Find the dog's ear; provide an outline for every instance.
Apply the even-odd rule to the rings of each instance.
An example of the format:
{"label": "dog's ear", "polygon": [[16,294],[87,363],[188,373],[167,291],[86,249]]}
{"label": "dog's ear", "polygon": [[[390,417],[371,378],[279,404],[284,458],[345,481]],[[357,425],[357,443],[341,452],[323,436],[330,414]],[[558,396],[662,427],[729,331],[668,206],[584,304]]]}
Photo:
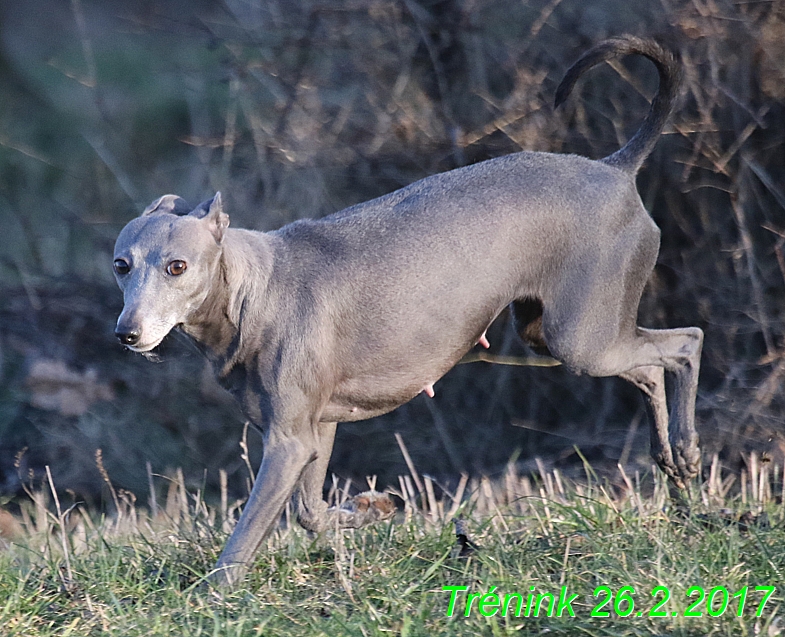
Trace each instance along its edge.
{"label": "dog's ear", "polygon": [[143,211],[141,216],[146,216],[155,213],[169,213],[181,216],[186,215],[192,210],[187,202],[179,196],[171,194],[167,194],[155,200]]}
{"label": "dog's ear", "polygon": [[229,217],[223,210],[222,200],[220,192],[217,192],[213,198],[202,203],[190,213],[191,215],[204,220],[207,224],[217,243],[221,243],[225,231],[229,224]]}

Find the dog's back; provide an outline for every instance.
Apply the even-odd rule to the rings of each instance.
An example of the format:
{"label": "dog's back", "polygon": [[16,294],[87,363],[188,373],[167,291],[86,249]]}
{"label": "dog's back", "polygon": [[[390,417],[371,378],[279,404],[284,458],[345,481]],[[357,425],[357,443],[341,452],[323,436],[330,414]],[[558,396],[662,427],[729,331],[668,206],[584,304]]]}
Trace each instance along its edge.
{"label": "dog's back", "polygon": [[558,269],[566,253],[585,248],[595,251],[623,233],[627,241],[632,240],[643,214],[645,226],[651,223],[640,202],[632,176],[613,167],[580,156],[521,152],[426,178],[390,194],[318,220],[301,220],[274,232],[305,276],[331,277],[333,264],[339,273],[333,283],[360,292],[367,287],[374,293],[420,302],[437,287],[450,291],[450,300],[460,301],[463,294],[474,294],[478,287],[502,300],[542,294],[542,272]]}

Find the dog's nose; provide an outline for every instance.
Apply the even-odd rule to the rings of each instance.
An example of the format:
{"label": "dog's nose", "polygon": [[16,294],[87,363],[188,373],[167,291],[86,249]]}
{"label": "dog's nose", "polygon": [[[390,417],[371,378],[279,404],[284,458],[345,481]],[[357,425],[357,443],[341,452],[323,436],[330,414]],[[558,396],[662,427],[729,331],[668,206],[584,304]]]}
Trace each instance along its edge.
{"label": "dog's nose", "polygon": [[140,336],[139,332],[135,331],[127,331],[115,330],[115,334],[119,340],[123,345],[132,346],[138,343]]}

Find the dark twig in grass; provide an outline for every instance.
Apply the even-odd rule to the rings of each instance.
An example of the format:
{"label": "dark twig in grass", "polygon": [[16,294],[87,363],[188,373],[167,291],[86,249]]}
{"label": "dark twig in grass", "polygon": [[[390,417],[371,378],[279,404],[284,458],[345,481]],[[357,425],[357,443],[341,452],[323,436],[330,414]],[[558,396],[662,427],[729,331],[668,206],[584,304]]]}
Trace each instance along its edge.
{"label": "dark twig in grass", "polygon": [[458,557],[467,557],[478,551],[480,547],[469,538],[467,522],[463,517],[457,517],[452,520],[454,525],[458,551],[457,553]]}

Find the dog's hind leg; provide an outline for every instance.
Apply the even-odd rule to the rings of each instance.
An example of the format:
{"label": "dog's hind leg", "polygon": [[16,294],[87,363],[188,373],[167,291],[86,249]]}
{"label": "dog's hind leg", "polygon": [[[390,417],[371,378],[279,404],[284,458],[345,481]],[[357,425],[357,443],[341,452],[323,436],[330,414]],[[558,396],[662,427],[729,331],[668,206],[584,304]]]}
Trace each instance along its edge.
{"label": "dog's hind leg", "polygon": [[[681,488],[685,481],[697,475],[700,468],[700,454],[695,426],[695,406],[703,333],[699,328],[686,328],[658,330],[635,327],[632,334],[621,333],[610,341],[596,336],[599,332],[607,332],[607,321],[601,330],[595,331],[585,324],[581,327],[581,334],[593,334],[594,338],[574,338],[558,333],[548,333],[548,313],[546,308],[544,319],[546,339],[553,355],[574,371],[586,373],[593,376],[619,376],[638,386],[647,397],[653,412],[652,437],[653,441],[652,454],[660,466]],[[666,404],[664,372],[671,374],[674,380],[670,400],[672,404],[669,418]]]}
{"label": "dog's hind leg", "polygon": [[[687,422],[684,427],[679,426],[679,432],[684,431],[677,440],[671,441],[663,366],[654,365],[633,368],[617,374],[643,391],[649,403],[653,418],[651,430],[651,455],[679,487],[684,485],[680,474],[692,474],[697,460],[691,450],[697,449],[697,436],[694,430],[693,419],[684,415],[690,408],[688,403],[683,404],[679,422]],[[513,302],[512,306],[515,329],[521,339],[540,354],[550,354],[542,330],[542,320],[543,306],[538,299],[526,299]],[[679,454],[675,460],[671,442],[678,448]],[[681,456],[692,453],[686,462]],[[689,387],[693,381],[688,378],[685,384]],[[694,403],[694,397],[685,399]],[[613,375],[611,374],[600,374],[595,371],[595,375]],[[679,471],[674,470],[678,465]]]}
{"label": "dog's hind leg", "polygon": [[[646,395],[654,413],[652,454],[662,469],[680,486],[699,472],[700,460],[694,413],[703,336],[700,328],[648,329],[636,326],[637,309],[643,288],[656,259],[657,235],[643,233],[637,245],[628,246],[630,235],[610,247],[599,257],[590,255],[576,259],[567,284],[543,302],[542,335],[552,355],[573,371],[594,376],[620,376],[638,386]],[[665,396],[664,372],[673,378],[669,400],[671,406],[669,419]]]}
{"label": "dog's hind leg", "polygon": [[[672,449],[673,459],[679,470],[680,476],[687,479],[696,476],[700,469],[700,452],[698,446],[698,436],[695,426],[695,411],[700,363],[704,332],[696,327],[665,330],[637,328],[640,337],[662,362],[663,369],[672,375],[674,381],[670,398],[671,408],[668,439]],[[657,390],[658,394],[664,395],[664,381],[659,381]],[[665,403],[659,401],[662,420],[666,415]],[[659,445],[652,450],[663,447],[663,434],[658,433]],[[682,486],[676,476],[672,476],[677,485]],[[657,431],[661,432],[661,426],[657,423]]]}
{"label": "dog's hind leg", "polygon": [[329,508],[323,497],[323,488],[336,430],[336,423],[319,423],[316,459],[308,464],[301,476],[295,498],[298,521],[307,530],[318,533],[331,528],[358,528],[377,521],[390,518],[395,512],[395,507],[388,495],[371,491],[356,495],[341,506]]}
{"label": "dog's hind leg", "polygon": [[669,423],[665,387],[664,368],[658,366],[637,367],[618,375],[639,388],[647,398],[650,407],[653,420],[651,431],[651,455],[660,466],[664,467],[666,472],[676,481],[679,476],[673,476],[668,468],[674,466],[674,460],[669,438]]}

